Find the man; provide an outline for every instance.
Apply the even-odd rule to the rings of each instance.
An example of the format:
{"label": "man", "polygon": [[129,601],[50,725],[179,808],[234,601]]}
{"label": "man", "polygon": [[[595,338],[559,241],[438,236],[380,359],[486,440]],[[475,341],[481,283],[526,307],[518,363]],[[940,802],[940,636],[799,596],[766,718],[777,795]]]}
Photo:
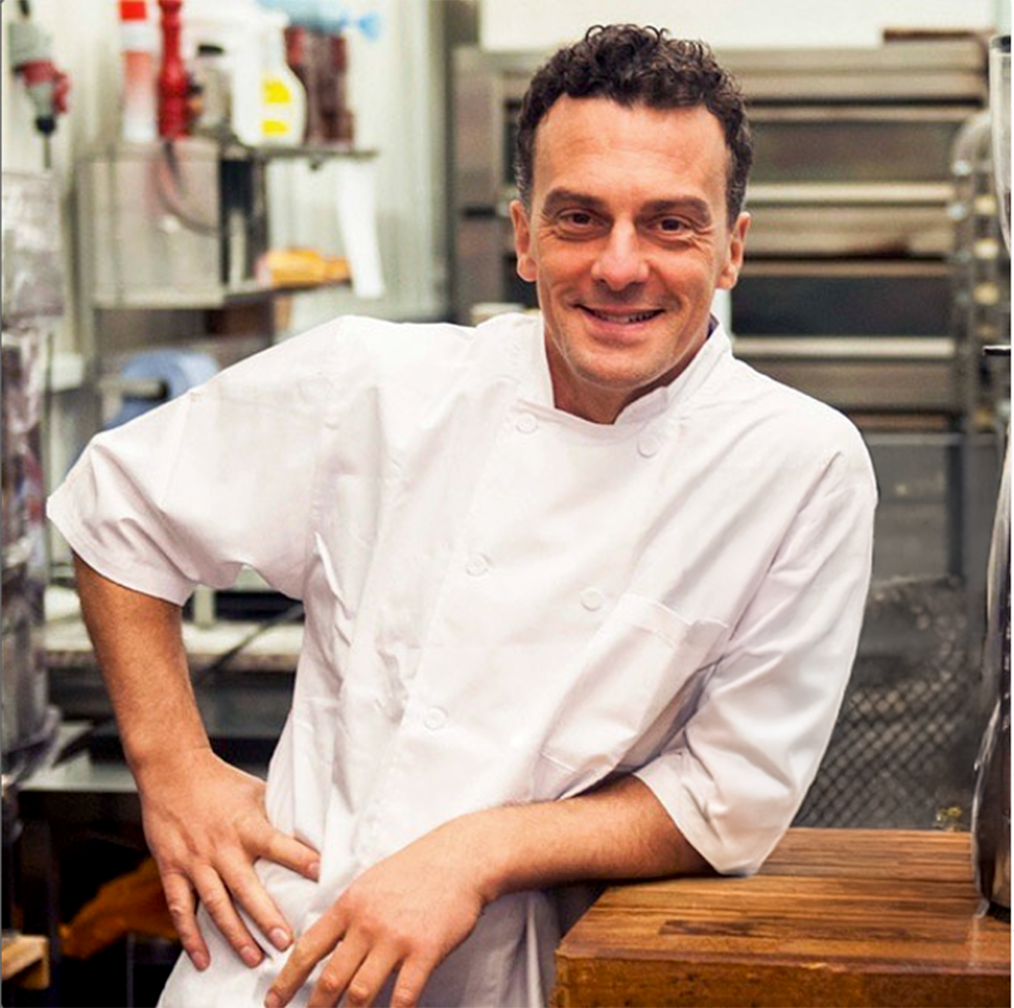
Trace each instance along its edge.
{"label": "man", "polygon": [[[788,826],[821,760],[853,659],[869,574],[874,484],[863,442],[845,418],[741,365],[708,310],[715,290],[736,284],[749,220],[742,209],[751,148],[740,95],[705,47],[630,26],[609,27],[560,52],[535,76],[521,113],[517,155],[520,199],[511,206],[520,276],[536,284],[543,317],[503,316],[475,329],[338,320],[244,362],[125,429],[100,436],[52,502],[51,514],[78,554],[81,598],[142,798],[145,828],[185,950],[162,999],[165,1005],[311,1004],[537,1005],[546,997],[561,923],[549,888],[573,881],[755,870]],[[306,606],[306,631],[292,710],[263,786],[213,757],[191,698],[178,609],[196,583],[227,586],[244,562]]]}

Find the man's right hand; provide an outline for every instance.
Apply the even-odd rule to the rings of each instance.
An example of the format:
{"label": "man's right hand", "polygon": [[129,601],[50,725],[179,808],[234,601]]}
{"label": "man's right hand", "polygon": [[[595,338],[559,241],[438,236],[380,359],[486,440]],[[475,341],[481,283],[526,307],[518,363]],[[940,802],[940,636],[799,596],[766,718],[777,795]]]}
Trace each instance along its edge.
{"label": "man's right hand", "polygon": [[259,965],[264,955],[236,908],[241,908],[278,950],[285,950],[293,942],[292,931],[260,881],[252,865],[262,858],[278,863],[312,880],[318,877],[320,856],[312,848],[274,828],[266,817],[263,781],[223,762],[209,749],[201,749],[189,751],[183,773],[175,760],[172,766],[149,767],[139,778],[145,835],[160,872],[168,906],[185,951],[199,971],[208,967],[211,958],[196,917],[198,899],[239,957],[249,966]]}
{"label": "man's right hand", "polygon": [[168,905],[184,947],[197,969],[207,968],[211,958],[195,917],[199,899],[229,944],[246,963],[256,966],[264,955],[237,911],[241,908],[274,946],[285,950],[292,942],[291,930],[253,870],[260,857],[278,863],[314,880],[320,856],[311,848],[277,830],[268,822],[264,802],[265,783],[223,762],[212,752],[194,696],[182,634],[180,605],[121,586],[74,557],[81,608],[113,703],[125,755],[139,787],[146,838],[159,867]]}

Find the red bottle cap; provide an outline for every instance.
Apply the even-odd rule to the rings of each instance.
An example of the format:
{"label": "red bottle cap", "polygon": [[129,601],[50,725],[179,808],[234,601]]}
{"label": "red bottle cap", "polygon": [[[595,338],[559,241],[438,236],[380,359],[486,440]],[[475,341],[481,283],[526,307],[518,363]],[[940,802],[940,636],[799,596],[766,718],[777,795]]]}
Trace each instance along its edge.
{"label": "red bottle cap", "polygon": [[123,21],[147,21],[147,4],[146,0],[120,0],[119,4],[120,18]]}

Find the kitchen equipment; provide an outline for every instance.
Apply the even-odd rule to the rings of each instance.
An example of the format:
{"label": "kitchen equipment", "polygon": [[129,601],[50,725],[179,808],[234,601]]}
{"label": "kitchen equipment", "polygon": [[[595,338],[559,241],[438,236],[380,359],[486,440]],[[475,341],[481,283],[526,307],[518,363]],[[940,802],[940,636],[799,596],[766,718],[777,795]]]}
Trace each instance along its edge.
{"label": "kitchen equipment", "polygon": [[31,103],[36,114],[35,127],[46,138],[55,131],[58,115],[68,112],[67,96],[70,86],[68,76],[54,65],[52,57],[52,37],[30,19],[10,22],[8,39],[10,61],[15,73],[23,79]]}
{"label": "kitchen equipment", "polygon": [[[268,235],[264,162],[236,144],[225,150],[207,138],[183,137],[170,144],[109,145],[88,155],[79,162],[79,215],[83,284],[100,306],[171,307],[218,306],[228,294],[256,292],[263,286],[256,277],[256,262],[267,249]],[[96,256],[91,250],[98,248],[104,252]]]}
{"label": "kitchen equipment", "polygon": [[3,172],[3,260],[2,335],[0,342],[0,441],[3,450],[0,471],[3,504],[2,583],[0,594],[0,642],[2,646],[2,725],[3,789],[5,794],[40,764],[54,743],[59,721],[58,712],[48,704],[48,678],[42,655],[43,602],[46,579],[46,533],[44,519],[44,476],[42,460],[42,423],[46,345],[62,309],[63,292],[57,191],[51,176]]}
{"label": "kitchen equipment", "polygon": [[1011,241],[1010,227],[1011,223],[1011,66],[1010,34],[993,38],[990,44],[989,65],[993,140],[994,174],[998,198],[1000,204],[999,211],[1001,226],[1009,252]]}
{"label": "kitchen equipment", "polygon": [[[1011,615],[1010,527],[1011,520],[1009,429],[1008,446],[993,535],[987,595],[987,625],[983,659],[983,685],[993,706],[976,766],[977,775],[973,812],[973,862],[980,894],[989,902],[991,913],[1010,919],[1011,830],[1010,727]],[[1010,35],[994,37],[990,44],[990,93],[995,187],[998,199],[997,210],[1009,252],[1010,246],[1010,146],[1011,140]],[[1010,346],[990,348],[995,352],[1010,354]]]}
{"label": "kitchen equipment", "polygon": [[989,902],[991,913],[1009,919],[1010,907],[1011,858],[1010,853],[1011,827],[1010,733],[1011,611],[1010,528],[1011,524],[1010,455],[1008,447],[1001,492],[998,501],[989,579],[987,631],[983,657],[983,687],[994,702],[976,766],[976,785],[973,806],[973,863],[980,894]]}

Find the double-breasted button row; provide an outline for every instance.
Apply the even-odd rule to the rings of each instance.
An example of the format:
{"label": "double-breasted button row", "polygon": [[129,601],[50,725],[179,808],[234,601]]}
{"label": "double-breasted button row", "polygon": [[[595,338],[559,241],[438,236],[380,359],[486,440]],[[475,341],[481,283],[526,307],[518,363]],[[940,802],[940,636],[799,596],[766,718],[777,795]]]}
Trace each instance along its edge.
{"label": "double-breasted button row", "polygon": [[[649,458],[657,455],[662,446],[662,439],[658,434],[648,430],[640,435],[637,444],[637,450],[642,457]],[[515,429],[522,434],[531,434],[537,431],[539,427],[539,419],[531,412],[522,412],[514,418]]]}

